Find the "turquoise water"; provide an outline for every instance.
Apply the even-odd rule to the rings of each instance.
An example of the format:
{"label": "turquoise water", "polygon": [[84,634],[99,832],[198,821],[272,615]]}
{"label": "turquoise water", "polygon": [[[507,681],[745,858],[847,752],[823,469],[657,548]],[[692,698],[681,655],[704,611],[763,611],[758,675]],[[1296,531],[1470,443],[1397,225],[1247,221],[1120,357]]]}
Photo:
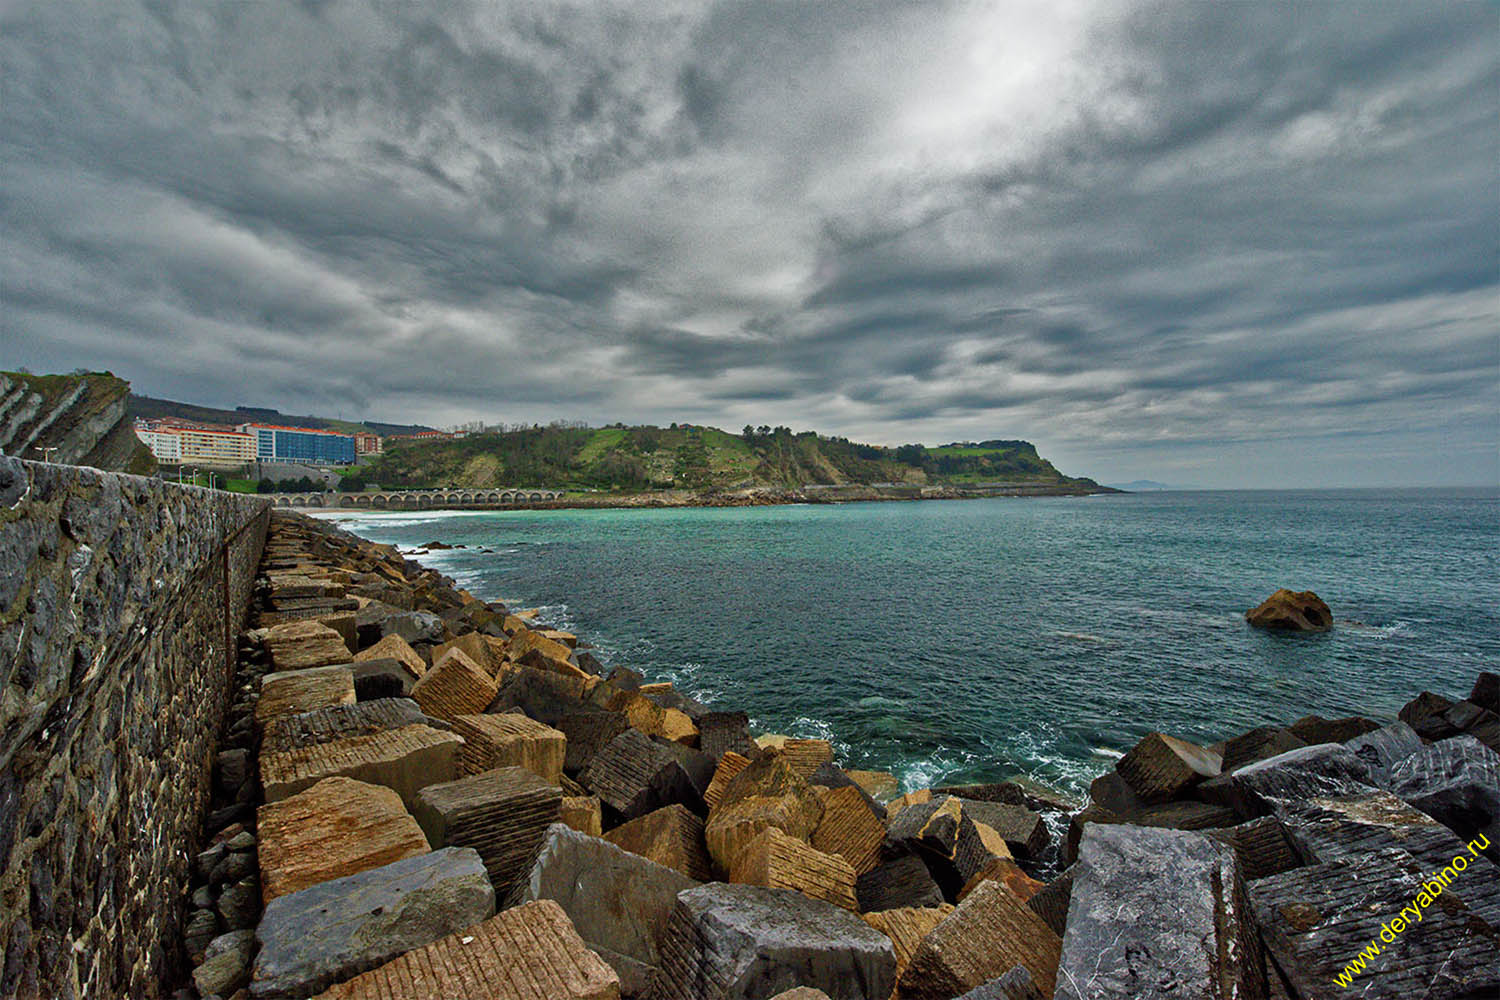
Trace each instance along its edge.
{"label": "turquoise water", "polygon": [[[482,598],[545,608],[550,617],[602,648],[606,663],[627,665],[708,702],[747,711],[762,730],[833,739],[844,765],[892,770],[909,786],[1024,775],[1075,794],[1143,734],[1155,729],[1210,743],[1258,724],[1311,714],[1389,716],[1422,688],[1466,695],[1477,671],[1500,664],[1500,492],[1471,491],[1184,492],[1095,497],[669,510],[338,514],[333,517],[364,537],[409,547],[434,539],[470,547],[419,557]],[[1247,628],[1242,612],[1280,586],[1318,591],[1341,624],[1328,635],[1287,636]]]}

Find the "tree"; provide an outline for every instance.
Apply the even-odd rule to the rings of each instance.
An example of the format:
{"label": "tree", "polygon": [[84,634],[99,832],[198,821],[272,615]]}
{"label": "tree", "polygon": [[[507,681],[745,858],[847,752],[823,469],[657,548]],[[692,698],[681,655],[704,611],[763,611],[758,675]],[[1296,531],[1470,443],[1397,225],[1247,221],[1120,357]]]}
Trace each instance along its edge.
{"label": "tree", "polygon": [[753,438],[754,434],[754,428],[750,425],[746,424],[742,431],[742,437],[748,440]]}

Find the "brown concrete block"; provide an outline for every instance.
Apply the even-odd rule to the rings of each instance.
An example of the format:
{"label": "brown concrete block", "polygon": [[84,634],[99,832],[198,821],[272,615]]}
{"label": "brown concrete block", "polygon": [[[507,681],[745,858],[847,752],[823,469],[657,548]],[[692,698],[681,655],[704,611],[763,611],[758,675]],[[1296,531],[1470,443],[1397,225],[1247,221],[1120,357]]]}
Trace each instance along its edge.
{"label": "brown concrete block", "polygon": [[722,798],[724,790],[732,779],[751,764],[750,758],[734,751],[727,751],[721,755],[714,775],[703,797],[706,805],[712,810]]}
{"label": "brown concrete block", "polygon": [[842,858],[822,852],[774,827],[768,827],[742,846],[728,867],[729,881],[775,888],[796,890],[810,897],[832,903],[852,912],[858,912],[855,890],[856,871]]}
{"label": "brown concrete block", "polygon": [[339,632],[315,620],[300,620],[272,626],[268,631],[264,643],[275,671],[304,669],[349,662],[351,653]]}
{"label": "brown concrete block", "polygon": [[619,976],[586,946],[559,905],[548,898],[507,909],[488,920],[413,951],[323,992],[316,1000],[556,1000],[620,1000]]}
{"label": "brown concrete block", "polygon": [[597,796],[565,796],[560,800],[559,821],[574,830],[595,837],[602,837],[602,816],[601,803]]}
{"label": "brown concrete block", "polygon": [[556,784],[561,776],[565,757],[565,737],[561,732],[523,715],[509,713],[492,715],[460,715],[452,720],[454,731],[466,740],[459,757],[461,773],[474,774],[504,766],[522,766],[532,771],[550,783]]}
{"label": "brown concrete block", "polygon": [[581,782],[623,819],[631,819],[672,803],[694,803],[699,799],[689,777],[671,751],[633,728],[618,735],[597,753],[581,776]]}
{"label": "brown concrete block", "polygon": [[501,659],[495,656],[493,649],[482,633],[470,632],[432,648],[433,664],[438,663],[451,649],[459,649],[475,663],[483,668],[493,679],[499,672]]}
{"label": "brown concrete block", "polygon": [[337,665],[285,671],[266,675],[262,679],[255,714],[256,722],[261,725],[278,716],[303,713],[331,706],[353,704],[356,699],[352,672],[347,666]]}
{"label": "brown concrete block", "polygon": [[704,840],[704,820],[679,804],[673,804],[653,811],[621,825],[603,835],[605,839],[626,850],[678,871],[698,881],[710,881],[713,875],[711,862]]}
{"label": "brown concrete block", "polygon": [[481,714],[494,699],[499,687],[486,671],[459,649],[451,649],[413,686],[411,695],[428,715],[451,722],[459,716]]}
{"label": "brown concrete block", "polygon": [[944,919],[955,910],[955,906],[945,903],[940,906],[916,908],[906,907],[864,914],[860,917],[869,925],[892,940],[896,962],[896,976],[898,980],[906,968],[921,941]]}
{"label": "brown concrete block", "polygon": [[260,753],[274,753],[417,724],[427,724],[427,719],[413,700],[405,698],[383,698],[374,700],[330,706],[303,713],[282,715],[266,720],[261,735]]}
{"label": "brown concrete block", "polygon": [[426,661],[399,635],[393,633],[382,638],[372,646],[356,654],[353,659],[356,663],[368,660],[389,658],[398,660],[412,675],[414,679],[420,679],[427,671]]}
{"label": "brown concrete block", "polygon": [[833,754],[831,743],[825,740],[792,738],[785,740],[780,749],[792,770],[805,780],[811,780],[813,774],[821,764],[832,762]]}
{"label": "brown concrete block", "polygon": [[729,870],[742,848],[765,829],[774,827],[803,842],[809,839],[822,818],[823,807],[820,799],[807,782],[794,772],[782,755],[775,751],[767,751],[765,755],[753,762],[728,783],[718,805],[712,809],[705,827],[705,840],[710,854],[720,870]]}
{"label": "brown concrete block", "polygon": [[415,819],[408,813],[399,796],[389,789],[346,778],[336,777],[323,780],[299,794],[260,807],[257,814],[258,849],[263,902],[325,882],[428,852],[428,843]]}
{"label": "brown concrete block", "polygon": [[873,798],[883,805],[900,796],[900,782],[895,776],[887,772],[864,770],[845,770],[846,775],[862,788]]}
{"label": "brown concrete block", "polygon": [[999,882],[989,881],[980,885],[920,942],[899,982],[902,1000],[948,1000],[1004,974],[1018,964],[1026,968],[1045,997],[1054,993],[1062,940],[1024,903]]}
{"label": "brown concrete block", "polygon": [[520,663],[528,653],[534,650],[549,658],[568,662],[571,649],[561,643],[548,638],[543,632],[529,629],[512,634],[509,645],[509,658]]}
{"label": "brown concrete block", "polygon": [[1144,802],[1162,802],[1178,797],[1198,781],[1218,775],[1222,769],[1221,756],[1195,744],[1159,733],[1150,733],[1116,764],[1116,769]]}
{"label": "brown concrete block", "polygon": [[427,786],[419,792],[413,812],[432,846],[470,847],[480,854],[499,898],[505,898],[516,878],[531,865],[549,824],[559,821],[562,791],[523,767],[502,767],[455,781]]}
{"label": "brown concrete block", "polygon": [[811,846],[822,852],[839,856],[849,863],[857,875],[867,872],[877,864],[886,832],[885,824],[872,812],[860,789],[852,786],[835,788],[820,787],[816,789],[824,808],[823,815],[810,840]]}
{"label": "brown concrete block", "polygon": [[463,740],[459,736],[424,725],[412,725],[339,740],[259,755],[261,779],[266,802],[274,802],[301,791],[327,777],[344,776],[394,789],[411,809],[419,788],[457,777],[457,756]]}

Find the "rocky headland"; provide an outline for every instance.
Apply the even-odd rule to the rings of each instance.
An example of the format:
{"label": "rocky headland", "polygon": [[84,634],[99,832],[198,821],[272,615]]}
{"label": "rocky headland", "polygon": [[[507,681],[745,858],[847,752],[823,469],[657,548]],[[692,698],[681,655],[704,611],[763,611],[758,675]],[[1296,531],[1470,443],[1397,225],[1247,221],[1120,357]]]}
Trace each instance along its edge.
{"label": "rocky headland", "polygon": [[[391,998],[1006,998],[1322,998],[1342,995],[1341,975],[1361,997],[1480,998],[1500,990],[1500,754],[1500,678],[1485,673],[1464,701],[1424,691],[1392,721],[1309,717],[1205,746],[1151,733],[1094,784],[1083,808],[1014,782],[906,791],[889,774],[843,770],[826,741],[751,733],[745,712],[700,703],[623,667],[603,664],[581,638],[460,590],[436,572],[324,522],[278,511],[271,521],[250,629],[240,635],[240,680],[215,768],[214,796],[190,894],[185,948],[195,970],[183,996]],[[1434,878],[1442,898],[1392,944],[1381,937]]]}

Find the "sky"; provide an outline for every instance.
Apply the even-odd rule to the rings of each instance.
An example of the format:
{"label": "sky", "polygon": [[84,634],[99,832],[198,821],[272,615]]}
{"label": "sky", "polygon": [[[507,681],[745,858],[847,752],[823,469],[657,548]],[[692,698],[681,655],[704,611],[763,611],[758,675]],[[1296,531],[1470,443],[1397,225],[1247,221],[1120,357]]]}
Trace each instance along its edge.
{"label": "sky", "polygon": [[583,421],[783,425],[887,444],[1026,437],[1067,474],[1228,487],[1500,484],[1500,7],[1490,3],[961,3],[398,0],[0,1],[0,368],[113,370],[146,394],[217,406],[268,405],[287,412],[426,423]]}

